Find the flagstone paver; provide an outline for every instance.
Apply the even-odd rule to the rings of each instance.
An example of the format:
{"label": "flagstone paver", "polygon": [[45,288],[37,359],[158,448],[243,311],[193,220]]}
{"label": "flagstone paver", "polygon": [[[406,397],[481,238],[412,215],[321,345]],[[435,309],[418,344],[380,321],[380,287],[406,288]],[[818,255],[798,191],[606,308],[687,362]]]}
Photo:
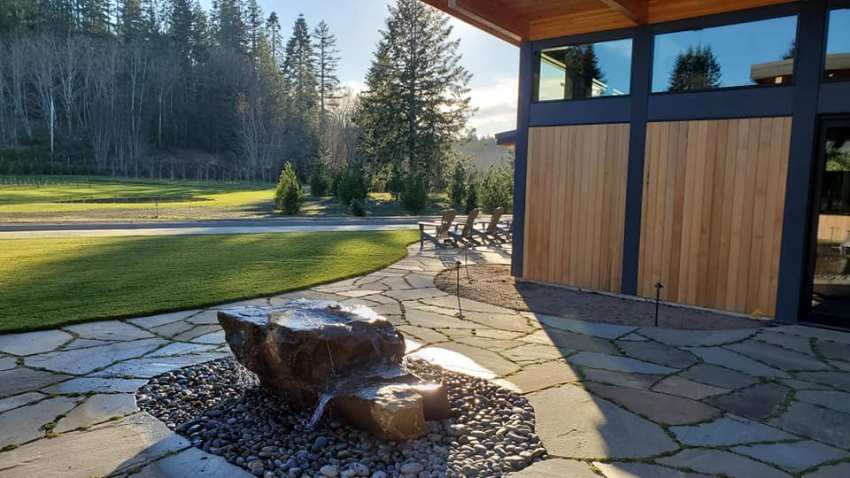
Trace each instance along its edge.
{"label": "flagstone paver", "polygon": [[795,402],[790,405],[787,411],[780,416],[769,421],[770,424],[779,428],[835,446],[850,449],[850,415],[807,403]]}
{"label": "flagstone paver", "polygon": [[730,415],[708,423],[689,426],[676,426],[669,428],[679,441],[686,445],[716,447],[763,442],[795,439],[794,436],[781,430],[747,419]]}
{"label": "flagstone paver", "polygon": [[798,472],[815,467],[823,463],[840,459],[846,456],[846,452],[814,441],[804,441],[802,442],[751,445],[732,448],[734,452],[752,457],[760,461],[774,464],[790,472]]}
{"label": "flagstone paver", "polygon": [[845,478],[850,476],[850,461],[833,465],[823,466],[811,473],[804,475],[804,478]]}
{"label": "flagstone paver", "polygon": [[151,333],[133,325],[118,321],[101,321],[68,326],[65,329],[82,338],[100,340],[124,340],[122,341],[150,338],[154,337]]}
{"label": "flagstone paver", "polygon": [[754,340],[749,340],[726,346],[726,348],[774,367],[786,370],[830,370],[829,366],[812,355],[800,353],[777,346],[767,344]]}
{"label": "flagstone paver", "polygon": [[[456,260],[451,250],[419,252],[415,244],[405,259],[381,271],[312,289],[236,303],[272,305],[299,297],[367,305],[399,327],[406,336],[408,352],[451,369],[488,378],[525,395],[536,409],[536,429],[550,457],[512,476],[518,477],[699,478],[721,474],[733,478],[802,476],[828,478],[850,475],[850,334],[798,326],[726,330],[673,330],[589,322],[574,314],[565,317],[521,312],[465,298],[460,299],[434,287],[434,276]],[[0,444],[0,478],[24,476],[117,477],[249,476],[246,472],[195,448],[147,414],[136,411],[133,393],[153,376],[169,370],[229,355],[217,317],[217,310],[228,305],[138,318],[74,325],[50,331],[0,336]],[[478,248],[470,252],[470,261],[508,263],[509,257]]]}
{"label": "flagstone paver", "polygon": [[678,376],[673,375],[665,378],[654,385],[652,389],[659,392],[686,397],[696,400],[701,400],[716,395],[727,393],[728,389],[700,383]]}
{"label": "flagstone paver", "polygon": [[663,375],[651,374],[628,373],[590,368],[579,368],[585,382],[595,382],[639,389],[649,389],[654,384],[663,378]]}
{"label": "flagstone paver", "polygon": [[621,405],[631,411],[646,417],[653,422],[672,425],[678,425],[702,422],[715,418],[720,414],[720,410],[697,401],[650,391],[640,390],[600,384],[589,384],[585,387],[596,395]]}
{"label": "flagstone paver", "polygon": [[757,378],[721,367],[707,364],[699,364],[679,374],[685,378],[713,386],[731,389],[736,389],[752,385],[760,381]]}
{"label": "flagstone paver", "polygon": [[579,377],[572,365],[562,359],[541,364],[529,365],[519,372],[506,378],[517,386],[525,393],[532,392],[558,385],[578,381]]}
{"label": "flagstone paver", "polygon": [[[138,469],[158,458],[185,449],[190,445],[187,440],[168,430],[164,424],[145,413],[139,413],[123,419],[99,425],[84,431],[75,431],[61,434],[53,439],[43,439],[0,454],[0,478],[38,477],[43,478],[86,478],[106,476]],[[177,478],[181,475],[171,475]]]}
{"label": "flagstone paver", "polygon": [[71,377],[69,375],[57,374],[49,372],[19,367],[14,369],[0,372],[0,397],[5,397],[15,395],[24,392],[35,391]]}
{"label": "flagstone paver", "polygon": [[0,449],[12,445],[19,445],[45,435],[44,425],[52,421],[58,416],[65,413],[76,405],[78,399],[67,397],[54,397],[29,405],[13,409],[0,415]]}
{"label": "flagstone paver", "polygon": [[117,417],[121,417],[129,414],[138,411],[134,394],[128,393],[120,394],[101,394],[90,396],[82,403],[58,420],[53,430],[58,433],[95,425]]}
{"label": "flagstone paver", "polygon": [[536,463],[521,471],[509,475],[510,478],[597,478],[599,477],[590,467],[587,463],[573,460],[559,459],[555,458],[546,460]]}
{"label": "flagstone paver", "polygon": [[739,478],[755,477],[764,478],[788,478],[792,476],[765,464],[725,451],[705,449],[689,449],[680,452],[670,457],[659,459],[658,462],[672,466],[691,469],[701,473],[718,474]]}
{"label": "flagstone paver", "polygon": [[698,358],[689,352],[677,349],[674,347],[655,342],[624,342],[619,345],[620,349],[627,355],[637,359],[658,364],[676,368],[686,368],[698,362]]}
{"label": "flagstone paver", "polygon": [[759,420],[767,419],[775,413],[779,407],[785,403],[790,389],[784,386],[774,383],[762,383],[724,395],[709,398],[706,402],[732,413],[752,419]]}
{"label": "flagstone paver", "polygon": [[677,446],[660,426],[627,411],[606,400],[593,396],[581,387],[574,385],[565,385],[530,394],[529,399],[535,410],[538,434],[551,454],[561,457],[585,459],[596,458],[638,458],[652,456],[676,450]]}
{"label": "flagstone paver", "polygon": [[37,354],[51,351],[74,338],[72,335],[61,330],[44,331],[16,334],[0,335],[0,352],[20,356]]}
{"label": "flagstone paver", "polygon": [[796,392],[795,397],[797,400],[818,405],[835,410],[850,414],[850,393],[834,391],[812,391],[806,390]]}
{"label": "flagstone paver", "polygon": [[659,374],[668,374],[677,371],[671,368],[657,365],[626,357],[590,352],[581,352],[570,357],[570,362],[575,364],[593,368],[630,373]]}
{"label": "flagstone paver", "polygon": [[707,363],[717,365],[742,372],[749,375],[757,377],[791,378],[787,373],[756,361],[736,352],[717,347],[696,347],[688,349],[690,352],[698,356]]}
{"label": "flagstone paver", "polygon": [[123,342],[85,349],[76,349],[69,351],[59,351],[25,358],[25,363],[29,366],[57,372],[80,375],[86,374],[119,361],[141,356],[168,343],[161,339],[147,339],[137,341]]}
{"label": "flagstone paver", "polygon": [[0,413],[20,407],[47,397],[45,394],[37,392],[29,392],[27,393],[21,394],[3,399],[0,399]]}
{"label": "flagstone paver", "polygon": [[44,393],[57,394],[78,394],[101,393],[132,393],[145,384],[148,380],[134,379],[83,377],[81,378],[75,378],[43,389]]}
{"label": "flagstone paver", "polygon": [[650,464],[633,462],[625,463],[605,463],[595,462],[594,465],[607,478],[708,478],[710,475],[686,472],[668,467]]}
{"label": "flagstone paver", "polygon": [[17,358],[13,357],[0,357],[0,371],[12,369],[16,367],[17,362]]}

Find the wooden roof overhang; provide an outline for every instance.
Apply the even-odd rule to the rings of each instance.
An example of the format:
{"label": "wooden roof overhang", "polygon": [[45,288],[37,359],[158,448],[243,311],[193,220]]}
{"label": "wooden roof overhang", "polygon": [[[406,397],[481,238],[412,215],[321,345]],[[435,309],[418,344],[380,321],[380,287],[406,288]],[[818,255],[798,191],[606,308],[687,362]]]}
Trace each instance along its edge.
{"label": "wooden roof overhang", "polygon": [[791,0],[423,0],[424,2],[513,44],[518,45],[524,41],[532,41],[632,27],[642,24],[653,24],[791,2]]}

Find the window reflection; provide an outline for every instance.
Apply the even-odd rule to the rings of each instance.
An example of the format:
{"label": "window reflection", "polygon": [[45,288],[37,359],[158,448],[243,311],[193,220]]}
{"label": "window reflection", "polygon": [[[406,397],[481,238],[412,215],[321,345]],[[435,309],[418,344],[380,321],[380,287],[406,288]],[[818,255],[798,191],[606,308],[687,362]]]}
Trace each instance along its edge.
{"label": "window reflection", "polygon": [[553,48],[542,50],[539,56],[539,68],[537,74],[535,101],[544,101],[588,98],[606,96],[627,95],[629,91],[632,39],[613,41]]}
{"label": "window reflection", "polygon": [[826,59],[825,63],[826,77],[832,80],[850,80],[850,8],[831,10],[829,18]]}
{"label": "window reflection", "polygon": [[656,35],[654,44],[653,73],[653,92],[680,92],[753,85],[786,85],[792,80],[795,49],[796,29],[796,16],[785,17],[696,30],[685,31]]}

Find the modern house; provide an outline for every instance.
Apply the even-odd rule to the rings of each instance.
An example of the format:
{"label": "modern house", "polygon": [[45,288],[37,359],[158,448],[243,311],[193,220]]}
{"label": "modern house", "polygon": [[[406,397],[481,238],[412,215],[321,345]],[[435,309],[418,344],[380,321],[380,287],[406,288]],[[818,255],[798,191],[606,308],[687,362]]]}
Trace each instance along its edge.
{"label": "modern house", "polygon": [[846,0],[427,0],[431,5],[520,47],[518,126],[515,136],[516,164],[514,275],[522,279],[654,299],[659,283],[662,301],[777,319],[781,322],[817,321],[850,327],[850,6]]}

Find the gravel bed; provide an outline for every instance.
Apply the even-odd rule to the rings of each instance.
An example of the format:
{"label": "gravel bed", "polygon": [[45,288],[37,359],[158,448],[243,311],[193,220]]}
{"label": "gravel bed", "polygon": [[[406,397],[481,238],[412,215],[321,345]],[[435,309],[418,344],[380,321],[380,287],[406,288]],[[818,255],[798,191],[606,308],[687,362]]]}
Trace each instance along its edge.
{"label": "gravel bed", "polygon": [[386,442],[325,416],[312,431],[306,428],[310,412],[290,409],[285,402],[256,385],[256,379],[231,357],[169,372],[154,378],[136,393],[139,406],[191,441],[194,446],[220,456],[258,476],[266,478],[283,477],[400,477],[404,478],[449,477],[502,477],[546,456],[546,452],[535,433],[533,408],[523,397],[486,380],[452,372],[420,361],[410,362],[409,368],[422,378],[444,382],[457,417],[440,422],[428,422],[429,434],[422,439],[403,442]]}

